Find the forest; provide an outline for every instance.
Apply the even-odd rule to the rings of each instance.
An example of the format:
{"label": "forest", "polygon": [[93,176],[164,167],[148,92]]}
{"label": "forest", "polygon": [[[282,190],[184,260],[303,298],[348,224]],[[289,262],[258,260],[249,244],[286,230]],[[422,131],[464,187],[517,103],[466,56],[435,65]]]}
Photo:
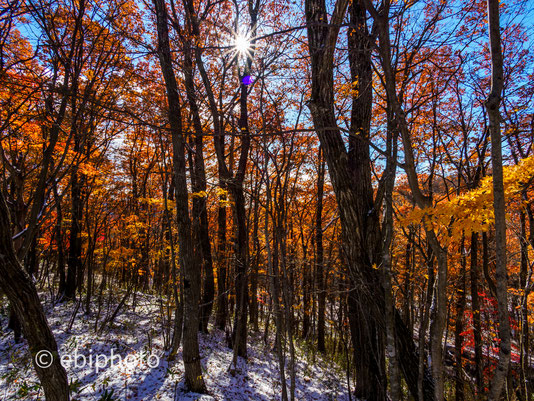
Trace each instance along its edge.
{"label": "forest", "polygon": [[521,0],[0,0],[0,400],[65,401],[174,400],[514,401],[534,398],[534,1]]}

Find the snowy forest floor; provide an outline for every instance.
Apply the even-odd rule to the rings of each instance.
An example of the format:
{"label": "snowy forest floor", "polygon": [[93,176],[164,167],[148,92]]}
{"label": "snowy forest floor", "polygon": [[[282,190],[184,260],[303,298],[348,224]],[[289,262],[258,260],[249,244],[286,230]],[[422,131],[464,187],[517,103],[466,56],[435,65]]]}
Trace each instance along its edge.
{"label": "snowy forest floor", "polygon": [[[94,332],[96,312],[85,316],[81,307],[73,320],[76,303],[52,304],[50,295],[41,294],[48,320],[57,340],[60,354],[64,359],[71,386],[72,400],[86,401],[107,401],[130,400],[136,401],[159,400],[165,401],[184,400],[281,400],[281,388],[278,364],[272,336],[266,345],[263,341],[261,333],[250,333],[248,344],[248,363],[239,358],[238,371],[233,375],[228,372],[232,359],[232,350],[227,347],[224,333],[211,327],[209,335],[199,334],[200,348],[204,377],[210,396],[203,397],[183,391],[183,364],[180,349],[175,362],[168,363],[164,351],[164,315],[158,297],[137,292],[134,307],[132,294],[120,310],[113,324],[100,332]],[[7,302],[4,297],[0,302],[0,400],[44,400],[44,396],[31,362],[26,342],[15,343],[12,331],[8,329]],[[295,399],[300,400],[349,400],[345,375],[340,367],[316,354],[309,353],[297,345],[296,384]],[[110,316],[118,303],[118,299],[101,309],[100,324],[106,315]],[[120,359],[110,360],[113,355],[120,355]],[[68,329],[72,319],[72,327]]]}

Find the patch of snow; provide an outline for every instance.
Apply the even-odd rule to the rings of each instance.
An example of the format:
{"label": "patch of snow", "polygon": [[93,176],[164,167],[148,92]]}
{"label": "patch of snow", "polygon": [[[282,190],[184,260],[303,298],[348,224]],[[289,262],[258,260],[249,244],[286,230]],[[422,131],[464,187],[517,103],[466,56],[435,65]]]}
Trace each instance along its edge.
{"label": "patch of snow", "polygon": [[[184,370],[180,348],[174,363],[169,363],[166,358],[163,340],[164,327],[161,322],[161,305],[158,297],[136,292],[136,308],[132,307],[132,297],[119,313],[111,329],[100,333],[94,331],[96,314],[87,316],[80,310],[69,333],[67,329],[76,305],[69,303],[52,305],[50,298],[42,294],[49,323],[55,335],[60,354],[68,362],[66,369],[71,384],[73,401],[100,400],[164,401],[189,400],[209,401],[222,400],[249,400],[268,401],[281,399],[281,388],[277,359],[272,347],[272,340],[265,346],[259,334],[250,333],[247,362],[239,358],[237,371],[233,376],[229,371],[233,353],[226,345],[224,333],[212,328],[209,335],[199,334],[203,372],[209,395],[186,393],[183,388]],[[26,343],[15,344],[11,331],[0,331],[0,400],[45,400],[32,364]],[[335,364],[324,359],[318,354],[310,356],[298,349],[295,399],[300,400],[349,400],[345,377]],[[6,307],[0,317],[0,324],[2,328],[7,326]],[[112,312],[121,295],[116,293],[117,301],[109,308]],[[289,369],[286,373],[289,391]],[[108,358],[108,363],[104,366],[104,356]]]}

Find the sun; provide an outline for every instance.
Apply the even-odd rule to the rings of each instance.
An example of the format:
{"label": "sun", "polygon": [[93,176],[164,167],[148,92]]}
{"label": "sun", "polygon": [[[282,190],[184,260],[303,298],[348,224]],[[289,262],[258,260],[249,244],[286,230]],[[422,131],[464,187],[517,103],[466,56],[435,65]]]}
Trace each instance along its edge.
{"label": "sun", "polygon": [[244,36],[239,35],[235,37],[234,42],[234,46],[237,51],[242,54],[243,54],[247,53],[250,49],[251,45],[250,41]]}

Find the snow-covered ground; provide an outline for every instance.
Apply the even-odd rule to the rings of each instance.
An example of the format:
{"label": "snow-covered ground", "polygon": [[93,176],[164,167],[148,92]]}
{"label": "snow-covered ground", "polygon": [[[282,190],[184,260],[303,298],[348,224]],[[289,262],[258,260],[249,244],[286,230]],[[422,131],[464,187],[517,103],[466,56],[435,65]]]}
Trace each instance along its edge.
{"label": "snow-covered ground", "polygon": [[[48,319],[53,330],[71,383],[72,399],[81,401],[148,400],[172,401],[177,400],[281,400],[281,388],[276,354],[272,350],[272,341],[265,346],[259,334],[250,334],[247,363],[240,359],[237,372],[234,376],[228,371],[232,358],[232,350],[227,348],[223,332],[212,329],[209,335],[200,335],[200,348],[204,377],[211,397],[188,394],[183,391],[183,365],[180,350],[175,363],[169,364],[164,356],[160,307],[155,296],[138,293],[136,298],[137,306],[133,311],[131,296],[125,308],[121,309],[111,330],[105,330],[99,334],[94,332],[95,314],[86,316],[80,311],[74,321],[70,333],[66,332],[74,310],[73,303],[55,305],[45,302]],[[3,312],[0,316],[0,400],[44,400],[44,395],[38,384],[25,343],[15,344],[13,334],[7,330],[6,303],[3,299]],[[338,366],[315,355],[310,355],[298,348],[298,355],[296,389],[296,400],[349,400],[345,377]]]}

